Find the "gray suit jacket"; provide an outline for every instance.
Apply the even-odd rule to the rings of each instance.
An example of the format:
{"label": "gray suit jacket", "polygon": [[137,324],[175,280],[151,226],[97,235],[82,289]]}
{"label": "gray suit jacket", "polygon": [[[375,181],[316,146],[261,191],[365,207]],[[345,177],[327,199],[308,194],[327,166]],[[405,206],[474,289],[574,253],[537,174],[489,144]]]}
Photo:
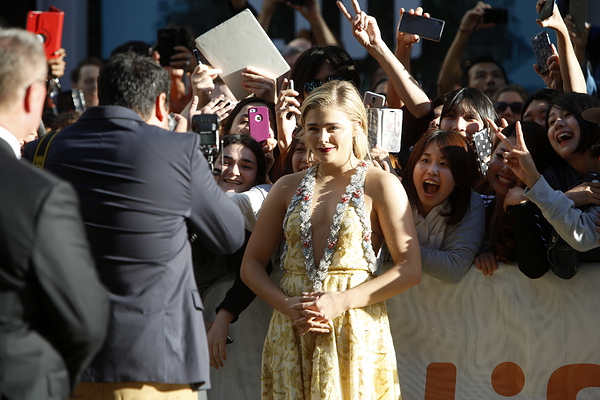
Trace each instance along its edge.
{"label": "gray suit jacket", "polygon": [[0,398],[25,400],[54,399],[66,399],[82,368],[88,364],[99,349],[106,334],[109,306],[107,292],[101,285],[95,271],[80,214],[76,193],[69,184],[17,160],[11,148],[4,140],[0,139]]}
{"label": "gray suit jacket", "polygon": [[105,345],[81,379],[85,381],[104,382],[147,381],[208,387],[209,365],[201,301],[194,281],[188,227],[192,230],[207,247],[222,253],[235,252],[244,242],[243,218],[239,210],[215,184],[207,163],[199,150],[199,136],[192,133],[176,133],[146,124],[131,109],[115,106],[89,108],[79,120],[56,135],[49,147],[44,168],[73,183],[79,195],[82,213],[100,278],[110,291],[111,311],[109,332]]}

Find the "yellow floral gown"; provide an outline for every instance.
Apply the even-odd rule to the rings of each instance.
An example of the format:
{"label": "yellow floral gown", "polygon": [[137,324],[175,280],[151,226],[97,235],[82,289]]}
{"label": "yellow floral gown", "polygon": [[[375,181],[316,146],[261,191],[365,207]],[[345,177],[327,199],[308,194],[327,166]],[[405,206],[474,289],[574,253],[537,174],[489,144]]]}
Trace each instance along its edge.
{"label": "yellow floral gown", "polygon": [[[366,400],[397,400],[401,398],[395,353],[385,303],[381,302],[362,308],[349,310],[331,321],[332,333],[309,333],[300,337],[300,328],[292,326],[292,321],[285,315],[274,309],[264,346],[261,385],[263,399],[308,400],[324,399],[337,400],[347,399]],[[324,256],[318,267],[314,264],[311,238],[310,205],[317,166],[309,170],[290,205],[283,225],[287,242],[284,252],[284,273],[279,287],[289,296],[301,296],[302,292],[323,291],[344,291],[374,278],[376,263],[370,240],[370,220],[365,211],[363,196],[364,178],[368,165],[364,163],[358,167],[337,208]]]}

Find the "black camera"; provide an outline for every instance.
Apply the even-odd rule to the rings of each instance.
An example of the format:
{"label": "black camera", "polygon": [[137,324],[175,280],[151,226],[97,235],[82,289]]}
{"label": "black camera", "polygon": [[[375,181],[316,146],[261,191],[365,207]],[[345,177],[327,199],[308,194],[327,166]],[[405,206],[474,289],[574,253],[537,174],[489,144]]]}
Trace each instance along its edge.
{"label": "black camera", "polygon": [[214,158],[218,155],[220,148],[220,142],[218,130],[220,121],[218,116],[214,114],[202,114],[193,116],[192,121],[192,131],[200,135],[200,149],[214,171]]}

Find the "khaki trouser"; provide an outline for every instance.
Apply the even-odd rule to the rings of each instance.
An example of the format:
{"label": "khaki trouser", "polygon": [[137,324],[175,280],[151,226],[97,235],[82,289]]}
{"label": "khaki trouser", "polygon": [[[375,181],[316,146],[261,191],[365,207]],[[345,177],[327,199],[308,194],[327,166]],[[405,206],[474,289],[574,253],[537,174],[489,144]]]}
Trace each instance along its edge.
{"label": "khaki trouser", "polygon": [[192,390],[189,384],[169,384],[149,382],[133,382],[111,383],[81,382],[75,388],[69,399],[72,400],[174,400],[198,400],[198,393]]}

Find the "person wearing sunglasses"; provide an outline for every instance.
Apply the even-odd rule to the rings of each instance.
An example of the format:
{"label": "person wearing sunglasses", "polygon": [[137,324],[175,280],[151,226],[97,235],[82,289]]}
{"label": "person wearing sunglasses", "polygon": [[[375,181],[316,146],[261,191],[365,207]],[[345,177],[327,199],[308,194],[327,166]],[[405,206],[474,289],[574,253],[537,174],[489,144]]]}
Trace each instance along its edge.
{"label": "person wearing sunglasses", "polygon": [[523,104],[529,95],[525,89],[519,85],[511,84],[512,85],[507,85],[499,89],[492,98],[494,106],[499,118],[504,118],[509,125],[519,120],[520,120],[521,112]]}
{"label": "person wearing sunglasses", "polygon": [[361,82],[355,61],[345,50],[336,46],[315,46],[303,52],[294,63],[289,77],[284,80],[275,108],[277,117],[278,144],[281,154],[285,156],[290,148],[300,115],[300,107],[303,100],[306,96],[324,83],[331,81],[349,81],[359,90]]}
{"label": "person wearing sunglasses", "polygon": [[296,89],[298,89],[300,101],[312,91],[326,82],[333,80],[337,80],[350,81],[356,88],[360,88],[360,79],[355,62],[345,50],[336,46],[316,46],[302,53],[296,62],[290,74],[290,79],[294,81]]}

